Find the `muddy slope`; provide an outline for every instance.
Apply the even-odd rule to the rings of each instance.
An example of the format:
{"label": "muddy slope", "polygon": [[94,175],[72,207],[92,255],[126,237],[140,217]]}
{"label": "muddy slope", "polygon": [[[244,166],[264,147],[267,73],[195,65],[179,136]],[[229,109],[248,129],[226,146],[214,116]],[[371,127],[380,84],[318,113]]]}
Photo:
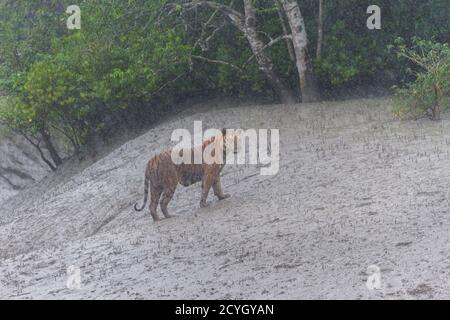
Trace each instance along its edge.
{"label": "muddy slope", "polygon": [[[214,298],[341,299],[450,298],[450,156],[450,121],[399,122],[392,119],[389,111],[390,99],[299,105],[255,106],[190,110],[158,126],[142,136],[129,142],[64,183],[46,187],[44,191],[21,194],[4,203],[0,209],[0,297],[21,299],[34,298],[138,298]],[[143,170],[149,158],[170,145],[170,134],[176,128],[193,129],[193,120],[203,120],[205,127],[280,128],[281,169],[276,176],[260,176],[258,166],[227,166],[222,181],[232,198],[219,202],[210,195],[209,208],[199,209],[199,185],[178,188],[169,210],[178,217],[157,223],[152,222],[147,212],[137,213],[131,208],[134,203],[142,200]],[[378,265],[381,277],[381,288],[377,290],[366,289],[367,269],[371,265]],[[70,290],[66,287],[68,266],[81,268],[81,289]]]}
{"label": "muddy slope", "polygon": [[21,137],[17,136],[12,136],[10,137],[4,137],[0,138],[0,204],[40,180],[48,174],[50,170],[41,159],[37,151]]}

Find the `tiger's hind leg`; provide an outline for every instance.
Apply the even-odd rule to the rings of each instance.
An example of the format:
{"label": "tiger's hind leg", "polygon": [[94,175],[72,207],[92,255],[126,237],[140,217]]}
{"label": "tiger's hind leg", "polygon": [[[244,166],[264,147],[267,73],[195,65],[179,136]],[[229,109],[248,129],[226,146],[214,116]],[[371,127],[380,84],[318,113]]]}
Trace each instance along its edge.
{"label": "tiger's hind leg", "polygon": [[169,203],[172,199],[175,192],[176,186],[174,187],[167,187],[164,189],[162,198],[160,202],[161,209],[166,219],[167,218],[171,218],[175,216],[171,215],[170,215],[167,208]]}
{"label": "tiger's hind leg", "polygon": [[169,203],[173,197],[174,194],[179,180],[178,175],[176,170],[169,170],[165,176],[164,179],[163,186],[164,186],[163,190],[163,194],[160,202],[160,206],[165,218],[170,218],[173,216],[169,214],[167,207]]}
{"label": "tiger's hind leg", "polygon": [[215,183],[216,179],[215,176],[217,175],[216,172],[212,171],[204,174],[202,181],[202,191],[201,196],[200,207],[204,208],[208,206],[207,202],[206,202],[209,192],[211,188]]}
{"label": "tiger's hind leg", "polygon": [[163,189],[160,187],[158,187],[151,185],[151,202],[149,207],[151,215],[154,221],[158,221],[162,219],[158,217],[157,212],[157,208]]}
{"label": "tiger's hind leg", "polygon": [[219,200],[223,200],[228,198],[231,196],[228,194],[224,194],[224,191],[223,193],[220,177],[220,175],[219,175],[216,180],[213,184],[213,187],[214,195],[218,197]]}

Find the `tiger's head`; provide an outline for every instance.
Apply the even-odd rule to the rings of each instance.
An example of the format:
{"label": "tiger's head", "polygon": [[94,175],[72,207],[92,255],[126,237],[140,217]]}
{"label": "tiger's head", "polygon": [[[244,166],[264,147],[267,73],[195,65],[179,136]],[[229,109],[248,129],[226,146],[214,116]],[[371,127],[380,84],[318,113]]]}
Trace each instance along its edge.
{"label": "tiger's head", "polygon": [[241,147],[241,140],[242,130],[240,129],[229,129],[223,128],[222,131],[223,147],[223,151],[224,155],[228,153],[232,152],[236,154],[240,151]]}
{"label": "tiger's head", "polygon": [[241,130],[225,129],[221,131],[217,130],[217,134],[203,143],[203,159],[204,163],[209,164],[224,164],[228,154],[238,153],[241,148]]}

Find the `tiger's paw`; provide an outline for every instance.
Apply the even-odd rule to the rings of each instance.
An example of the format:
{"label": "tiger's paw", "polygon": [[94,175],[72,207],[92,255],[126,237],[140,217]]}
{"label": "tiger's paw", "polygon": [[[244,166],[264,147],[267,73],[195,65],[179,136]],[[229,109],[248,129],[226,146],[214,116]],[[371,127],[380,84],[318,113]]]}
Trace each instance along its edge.
{"label": "tiger's paw", "polygon": [[151,214],[152,218],[154,222],[157,222],[162,220],[162,218],[161,218],[156,214]]}
{"label": "tiger's paw", "polygon": [[231,197],[230,194],[225,194],[221,196],[218,196],[218,199],[221,200],[227,199]]}

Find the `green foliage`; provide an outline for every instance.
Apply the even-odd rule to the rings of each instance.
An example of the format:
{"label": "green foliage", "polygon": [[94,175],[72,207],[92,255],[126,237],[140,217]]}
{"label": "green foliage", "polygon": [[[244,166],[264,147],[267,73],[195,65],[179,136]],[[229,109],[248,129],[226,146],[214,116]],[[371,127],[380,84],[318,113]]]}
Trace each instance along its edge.
{"label": "green foliage", "polygon": [[[410,79],[403,66],[404,62],[391,55],[388,49],[388,45],[394,43],[395,39],[399,37],[410,39],[417,37],[428,39],[434,37],[436,41],[447,44],[450,40],[450,27],[448,13],[450,9],[450,2],[446,0],[408,0],[400,1],[380,0],[375,3],[381,8],[381,30],[369,30],[366,25],[367,16],[366,11],[368,6],[374,4],[371,0],[341,0],[339,1],[325,1],[324,42],[322,58],[314,61],[316,71],[323,88],[336,88],[342,86],[353,86],[357,84],[379,84],[387,86]],[[312,11],[305,3],[304,9],[311,49],[315,48],[316,42],[316,11]]]}
{"label": "green foliage", "polygon": [[[331,52],[335,54],[325,54],[323,58],[316,61],[316,72],[323,82],[329,83],[333,86],[339,85],[348,82],[357,76],[370,70],[370,60],[363,56],[367,53],[366,49],[351,55],[347,54],[350,50],[349,46],[361,46],[363,49],[363,44],[353,42],[364,42],[364,38],[358,38],[346,31],[348,29],[343,21],[337,21],[333,26],[327,39],[326,53]],[[347,38],[354,39],[351,41]]]}
{"label": "green foliage", "polygon": [[92,111],[80,95],[83,86],[80,80],[72,70],[62,63],[50,59],[49,61],[44,60],[35,63],[31,66],[29,71],[19,85],[20,89],[15,107],[17,112],[22,114],[35,130],[39,130],[45,127],[51,127],[58,130],[63,133],[73,142],[75,147],[78,147],[84,140],[87,129],[83,120]]}
{"label": "green foliage", "polygon": [[66,35],[65,21],[61,19],[70,1],[52,0],[30,1],[0,0],[0,90],[12,91],[15,75],[19,72],[25,72],[33,62],[37,61],[50,52],[52,40]]}
{"label": "green foliage", "polygon": [[7,136],[10,132],[11,130],[3,123],[2,122],[2,115],[7,107],[7,97],[1,96],[0,97],[0,138]]}
{"label": "green foliage", "polygon": [[[230,95],[262,94],[271,97],[271,89],[252,54],[244,35],[234,27],[222,13],[203,6],[185,11],[185,1],[175,0],[172,13],[168,15],[168,0],[79,0],[82,22],[82,30],[67,30],[65,9],[73,2],[68,0],[53,0],[31,1],[0,0],[0,90],[11,96],[0,106],[0,119],[13,129],[37,136],[40,130],[48,130],[50,134],[61,133],[77,148],[85,142],[93,131],[106,133],[109,129],[125,121],[133,126],[140,121],[157,119],[167,106],[173,102],[197,94],[220,91]],[[366,26],[366,8],[372,3],[368,0],[324,1],[324,40],[321,58],[314,58],[317,41],[317,1],[298,1],[305,21],[309,42],[309,52],[312,56],[317,77],[323,89],[332,89],[356,84],[379,83],[386,85],[412,80],[403,66],[405,62],[397,59],[386,48],[399,36],[410,40],[413,35],[443,43],[449,42],[448,0],[412,0],[398,1],[380,0],[376,3],[382,8],[382,31],[369,31]],[[421,109],[433,104],[432,95],[424,94],[437,85],[440,106],[445,105],[446,81],[444,64],[430,72],[421,72],[416,75],[417,81],[405,90],[402,98],[411,97]],[[266,43],[284,34],[275,0],[255,0],[258,33]],[[289,55],[285,41],[281,41],[266,49],[273,61],[277,73],[294,88],[298,88],[298,78],[294,64]],[[243,13],[242,1],[233,1],[233,9]],[[213,0],[229,6],[229,1]],[[208,59],[194,59],[193,56],[202,56]],[[199,46],[199,38],[206,42]],[[225,63],[211,63],[212,60]]]}
{"label": "green foliage", "polygon": [[[111,115],[131,110],[131,113],[140,113],[139,107],[151,103],[153,99],[177,94],[170,85],[172,80],[179,75],[187,72],[190,49],[189,45],[184,44],[179,32],[171,27],[158,28],[151,22],[158,12],[158,3],[154,1],[83,1],[80,5],[82,12],[90,12],[83,15],[82,30],[47,38],[47,47],[41,52],[27,41],[18,45],[40,53],[37,57],[26,59],[26,68],[20,68],[6,61],[2,65],[14,71],[7,81],[10,90],[16,98],[9,100],[7,112],[3,112],[3,120],[16,130],[23,130],[35,134],[44,127],[64,134],[76,148],[83,144],[91,132],[115,125],[111,122]],[[11,28],[9,31],[19,37],[20,28]],[[15,16],[9,16],[11,24],[19,25]],[[135,25],[130,25],[128,21],[136,21]],[[144,7],[147,14],[142,15]]]}
{"label": "green foliage", "polygon": [[2,125],[5,132],[15,131],[21,133],[26,134],[30,134],[35,131],[34,123],[25,109],[18,105],[16,99],[8,97],[9,98],[4,97],[0,102],[0,125]]}
{"label": "green foliage", "polygon": [[450,49],[448,45],[419,39],[415,37],[412,48],[407,47],[401,39],[397,39],[396,45],[397,57],[406,59],[414,64],[414,67],[419,67],[419,70],[415,72],[416,80],[403,88],[397,88],[396,91],[394,113],[400,117],[411,116],[417,117],[429,111],[432,119],[439,119],[441,110],[449,107],[450,87]]}

